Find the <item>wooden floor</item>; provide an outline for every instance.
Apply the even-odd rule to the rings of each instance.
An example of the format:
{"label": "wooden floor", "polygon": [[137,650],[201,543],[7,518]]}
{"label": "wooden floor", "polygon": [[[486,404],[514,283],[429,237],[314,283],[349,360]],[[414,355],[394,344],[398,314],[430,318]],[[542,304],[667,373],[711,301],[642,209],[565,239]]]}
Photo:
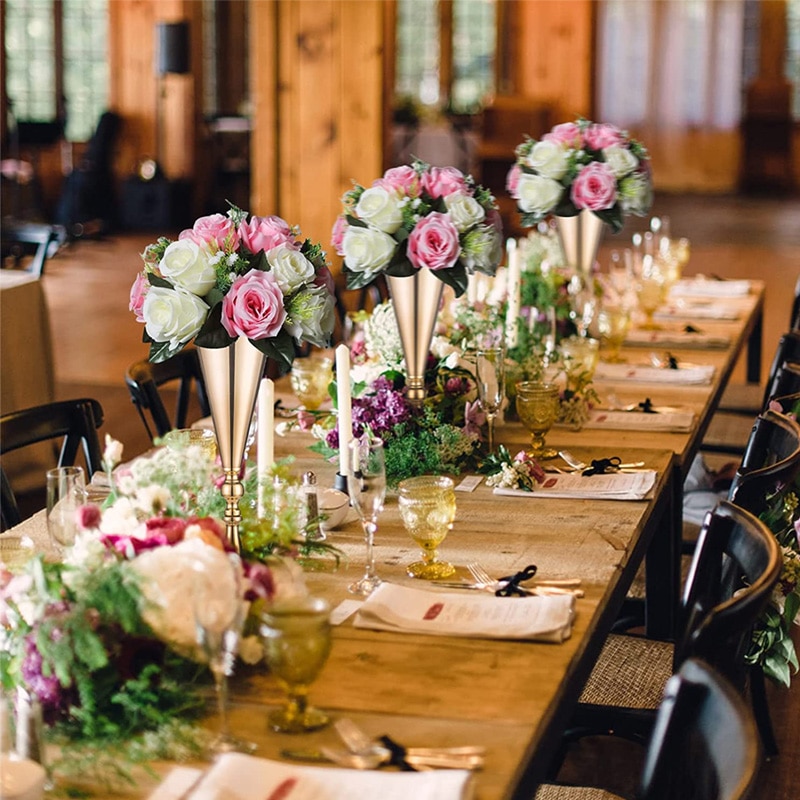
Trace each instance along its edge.
{"label": "wooden floor", "polygon": [[[130,403],[123,379],[129,363],[147,356],[147,348],[141,341],[142,327],[128,310],[128,290],[141,264],[139,254],[149,242],[170,231],[159,231],[148,234],[128,234],[72,243],[49,262],[43,279],[52,317],[58,397],[93,396],[101,402],[106,413],[103,429],[124,443],[128,457],[142,451],[149,445],[143,426]],[[762,367],[766,371],[779,337],[787,326],[794,287],[800,271],[800,199],[658,196],[653,213],[670,215],[673,235],[691,238],[692,256],[687,272],[734,278],[756,277],[767,284]],[[773,690],[771,704],[781,747],[781,756],[764,766],[762,784],[756,800],[789,800],[800,797],[793,771],[800,758],[800,677],[791,690]],[[588,748],[570,767],[572,777],[590,783],[612,776],[629,795],[633,771],[627,748],[613,760],[603,750]],[[618,236],[605,235],[603,251],[628,244],[632,231],[643,228],[644,220],[632,220]],[[307,233],[313,238],[327,237],[327,231]],[[743,365],[738,366],[735,378],[744,380]]]}

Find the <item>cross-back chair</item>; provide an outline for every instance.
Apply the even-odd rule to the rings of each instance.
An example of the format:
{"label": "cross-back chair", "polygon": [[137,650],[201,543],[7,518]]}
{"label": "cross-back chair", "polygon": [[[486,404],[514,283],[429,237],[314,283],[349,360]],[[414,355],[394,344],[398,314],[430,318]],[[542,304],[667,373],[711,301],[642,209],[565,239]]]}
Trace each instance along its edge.
{"label": "cross-back chair", "polygon": [[[154,363],[144,360],[136,362],[129,367],[125,379],[132,400],[151,440],[163,436],[171,430],[186,427],[193,390],[196,396],[201,416],[208,416],[210,412],[205,383],[196,350],[189,347],[164,362]],[[168,384],[177,387],[177,395],[174,413],[170,416],[160,390]]]}
{"label": "cross-back chair", "polygon": [[[89,477],[102,467],[102,453],[98,432],[104,418],[101,404],[94,399],[83,398],[53,402],[2,415],[0,419],[0,456],[39,442],[62,439],[56,466],[74,466],[81,448]],[[9,480],[4,469],[0,465],[0,488],[2,503],[2,525],[5,530],[21,522],[19,507]]]}
{"label": "cross-back chair", "polygon": [[66,238],[66,233],[63,228],[46,224],[23,222],[4,222],[0,236],[3,262],[5,267],[8,260],[13,268],[23,270],[39,278],[43,274],[46,260],[51,254]]}
{"label": "cross-back chair", "polygon": [[[716,670],[701,659],[691,658],[685,661],[678,672],[668,680],[655,719],[653,733],[648,745],[636,795],[637,800],[744,800],[751,795],[756,782],[760,760],[758,737],[746,705],[733,686]],[[615,795],[600,789],[544,783],[536,793],[535,800],[621,800]]]}

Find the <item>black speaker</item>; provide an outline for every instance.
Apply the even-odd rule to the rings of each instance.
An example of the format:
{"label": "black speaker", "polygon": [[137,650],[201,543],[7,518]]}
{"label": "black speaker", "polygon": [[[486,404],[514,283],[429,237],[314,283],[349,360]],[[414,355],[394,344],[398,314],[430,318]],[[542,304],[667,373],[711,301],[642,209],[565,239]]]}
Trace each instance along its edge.
{"label": "black speaker", "polygon": [[181,21],[168,23],[157,23],[157,73],[162,76],[169,73],[178,74],[187,74],[190,70],[189,29],[189,21]]}

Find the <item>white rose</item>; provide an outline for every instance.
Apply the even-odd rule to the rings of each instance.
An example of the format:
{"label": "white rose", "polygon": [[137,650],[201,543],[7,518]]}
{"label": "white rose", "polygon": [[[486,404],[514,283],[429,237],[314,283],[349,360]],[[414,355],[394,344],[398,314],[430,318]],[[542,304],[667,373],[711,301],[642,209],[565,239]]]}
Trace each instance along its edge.
{"label": "white rose", "polygon": [[564,190],[562,185],[554,180],[537,175],[524,173],[519,177],[518,190],[518,205],[523,212],[544,215],[552,211],[561,199]]}
{"label": "white rose", "polygon": [[454,193],[445,197],[445,204],[451,220],[459,232],[463,233],[482,221],[485,217],[485,209],[474,197],[461,193]]}
{"label": "white rose", "polygon": [[392,237],[381,231],[371,228],[365,228],[350,225],[343,238],[343,250],[345,262],[350,271],[371,274],[376,274],[386,267],[394,254],[396,247],[396,242]]}
{"label": "white rose", "polygon": [[527,165],[536,171],[541,176],[555,180],[560,180],[566,173],[569,165],[568,156],[569,151],[555,142],[549,141],[539,141],[533,147],[527,159]]}
{"label": "white rose", "polygon": [[193,293],[181,288],[170,289],[154,286],[149,290],[142,307],[142,311],[148,336],[156,342],[169,342],[171,347],[176,348],[186,343],[197,334],[208,316],[209,306]]}
{"label": "white rose", "polygon": [[216,275],[214,267],[210,264],[208,253],[194,242],[188,239],[184,239],[170,243],[167,247],[159,264],[159,271],[164,278],[196,295],[201,297],[207,294],[216,284]]}
{"label": "white rose", "polygon": [[638,164],[638,160],[634,154],[627,148],[618,146],[612,146],[602,150],[606,163],[618,180],[627,175],[637,168]]}
{"label": "white rose", "polygon": [[314,266],[300,251],[289,248],[284,243],[268,251],[267,260],[278,285],[285,297],[304,285],[314,280],[315,274]]}
{"label": "white rose", "polygon": [[355,209],[357,216],[377,229],[389,234],[396,232],[402,223],[403,218],[398,195],[381,187],[372,187],[362,192]]}
{"label": "white rose", "polygon": [[642,172],[636,172],[626,177],[620,182],[619,189],[620,204],[623,212],[642,216],[646,214],[652,204],[653,198],[652,185],[646,174]]}
{"label": "white rose", "polygon": [[335,323],[335,299],[325,286],[312,286],[296,294],[291,300],[287,309],[287,319],[284,325],[285,329],[298,341],[306,341],[318,347],[328,347]]}

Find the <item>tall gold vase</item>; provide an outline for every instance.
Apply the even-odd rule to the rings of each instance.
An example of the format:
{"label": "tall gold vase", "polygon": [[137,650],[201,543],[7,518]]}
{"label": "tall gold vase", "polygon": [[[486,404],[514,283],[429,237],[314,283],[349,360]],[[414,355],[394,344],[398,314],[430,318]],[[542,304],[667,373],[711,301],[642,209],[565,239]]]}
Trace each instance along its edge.
{"label": "tall gold vase", "polygon": [[425,266],[416,270],[414,276],[402,277],[387,276],[389,289],[401,339],[406,365],[406,375],[407,397],[414,405],[420,405],[425,397],[424,375],[432,336],[438,312],[444,284]]}
{"label": "tall gold vase", "polygon": [[248,432],[253,414],[260,382],[263,374],[266,356],[251,344],[247,338],[241,337],[229,346],[222,348],[197,347],[215,430],[218,448],[226,480],[220,490],[226,501],[225,521],[227,538],[238,554],[241,550],[241,544],[239,527],[242,519],[238,503],[244,492],[240,476]]}
{"label": "tall gold vase", "polygon": [[571,267],[584,277],[589,275],[595,262],[604,224],[602,220],[589,210],[582,210],[575,216],[568,217],[560,216],[555,217],[558,232],[567,265]]}

